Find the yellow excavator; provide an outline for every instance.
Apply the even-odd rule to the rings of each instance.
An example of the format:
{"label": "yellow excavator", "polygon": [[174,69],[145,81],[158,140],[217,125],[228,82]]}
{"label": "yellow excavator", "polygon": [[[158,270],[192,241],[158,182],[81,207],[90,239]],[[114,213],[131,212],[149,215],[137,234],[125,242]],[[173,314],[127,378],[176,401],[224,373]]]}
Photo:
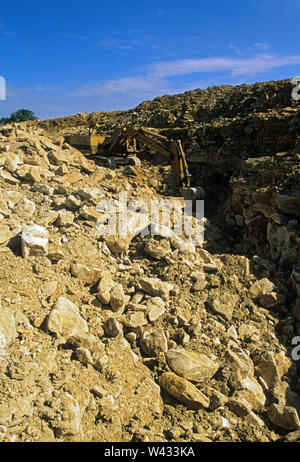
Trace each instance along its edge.
{"label": "yellow excavator", "polygon": [[142,164],[136,154],[141,151],[140,146],[146,146],[152,150],[168,157],[171,161],[178,184],[181,188],[181,192],[186,199],[203,199],[205,195],[203,188],[199,187],[195,188],[191,188],[191,176],[189,172],[185,154],[180,140],[173,140],[144,128],[138,128],[127,126],[115,129],[113,133],[109,136],[101,135],[97,134],[99,124],[94,128],[89,130],[89,136],[72,136],[66,137],[66,141],[71,145],[90,156],[94,156],[104,162],[107,167],[115,168],[120,165],[134,165],[139,166]]}

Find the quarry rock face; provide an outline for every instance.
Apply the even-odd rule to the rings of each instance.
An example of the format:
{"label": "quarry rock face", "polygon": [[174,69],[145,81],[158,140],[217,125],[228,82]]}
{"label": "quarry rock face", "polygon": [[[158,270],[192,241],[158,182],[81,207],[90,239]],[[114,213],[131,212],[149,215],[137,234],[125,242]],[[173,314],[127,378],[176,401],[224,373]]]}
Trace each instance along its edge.
{"label": "quarry rock face", "polygon": [[[78,115],[53,120],[8,124],[0,128],[0,441],[121,442],[297,441],[299,437],[300,393],[299,379],[300,293],[300,237],[299,230],[300,180],[299,159],[300,105],[291,99],[292,84],[286,80],[233,87],[227,85],[144,101],[134,110]],[[176,199],[184,208],[169,160],[152,152],[143,152],[141,165],[111,169],[90,160],[67,142],[70,135],[85,135],[98,122],[106,135],[121,126],[143,126],[170,138],[182,140],[194,186],[205,188],[203,228],[204,240],[194,240],[175,230],[175,211],[168,222],[146,214],[153,201]],[[120,228],[113,233],[107,232],[121,193],[126,194],[127,216],[119,212]],[[136,205],[143,203],[143,213],[138,213]]]}

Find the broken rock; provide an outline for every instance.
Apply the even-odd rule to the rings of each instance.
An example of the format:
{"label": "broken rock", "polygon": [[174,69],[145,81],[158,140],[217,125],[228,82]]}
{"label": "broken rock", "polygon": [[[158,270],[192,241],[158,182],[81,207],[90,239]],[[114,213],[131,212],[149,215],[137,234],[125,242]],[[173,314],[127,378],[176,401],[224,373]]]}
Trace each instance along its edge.
{"label": "broken rock", "polygon": [[164,282],[157,278],[151,278],[145,277],[140,279],[140,284],[142,289],[147,293],[154,296],[159,296],[165,299],[168,299],[170,290],[174,289],[173,288],[173,284],[168,283]]}
{"label": "broken rock", "polygon": [[159,385],[167,391],[171,395],[188,406],[190,408],[196,410],[209,407],[209,399],[190,382],[184,378],[178,376],[172,372],[164,372],[159,378]]}
{"label": "broken rock", "polygon": [[21,236],[22,254],[24,258],[32,256],[39,256],[46,255],[48,251],[48,237],[49,235],[48,230],[41,226],[35,224],[31,225],[25,226],[22,232]]}
{"label": "broken rock", "polygon": [[113,280],[111,273],[110,274],[108,271],[103,274],[101,279],[98,284],[96,297],[100,300],[101,303],[105,304],[109,304],[110,302],[110,294],[112,289],[116,284]]}
{"label": "broken rock", "polygon": [[159,297],[153,297],[148,300],[147,305],[147,311],[148,317],[150,322],[153,322],[157,320],[165,311],[165,302]]}
{"label": "broken rock", "polygon": [[272,423],[280,427],[290,431],[298,430],[300,427],[300,423],[298,415],[296,409],[292,407],[279,404],[272,403],[268,408],[268,417]]}
{"label": "broken rock", "polygon": [[168,349],[168,343],[167,338],[163,329],[161,328],[152,329],[144,332],[140,340],[140,345],[144,353],[149,356],[153,356],[158,355],[160,351],[166,352]]}
{"label": "broken rock", "polygon": [[120,283],[114,287],[113,288],[110,293],[110,302],[112,310],[116,312],[123,312],[127,303],[129,302],[130,298],[130,296],[126,296],[124,293],[123,287]]}
{"label": "broken rock", "polygon": [[149,255],[158,260],[166,256],[166,255],[170,249],[170,245],[168,241],[169,240],[160,240],[158,241],[153,239],[149,239],[151,240],[148,240],[144,248],[144,251]]}
{"label": "broken rock", "polygon": [[206,382],[212,378],[215,373],[216,373],[220,366],[218,362],[209,358],[205,355],[200,353],[196,353],[191,351],[170,349],[166,354],[166,357],[168,364],[173,371],[180,376],[192,381],[199,382]]}
{"label": "broken rock", "polygon": [[47,328],[52,332],[63,337],[68,338],[72,336],[88,332],[88,325],[86,321],[81,317],[78,308],[73,302],[66,298],[61,296],[57,300],[48,317],[47,322]]}
{"label": "broken rock", "polygon": [[[218,294],[218,292],[215,292],[216,296],[212,295],[208,298],[207,302],[211,309],[229,321],[231,320],[233,313],[233,311],[238,300],[238,295],[228,294]],[[214,291],[210,291],[211,294]]]}
{"label": "broken rock", "polygon": [[11,309],[3,307],[0,303],[0,360],[2,354],[5,354],[5,349],[8,344],[16,337],[16,331],[15,320],[14,315]]}
{"label": "broken rock", "polygon": [[72,263],[71,266],[71,274],[84,282],[84,283],[92,285],[96,283],[100,278],[102,273],[102,270],[98,268],[89,268],[84,265],[77,263]]}

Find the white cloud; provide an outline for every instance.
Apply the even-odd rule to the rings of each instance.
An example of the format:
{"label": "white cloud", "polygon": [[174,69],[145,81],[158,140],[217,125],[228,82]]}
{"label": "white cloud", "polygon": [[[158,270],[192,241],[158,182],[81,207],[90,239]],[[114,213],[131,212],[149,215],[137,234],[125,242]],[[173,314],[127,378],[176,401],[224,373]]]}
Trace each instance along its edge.
{"label": "white cloud", "polygon": [[93,85],[86,85],[79,88],[75,91],[74,95],[79,96],[105,95],[109,94],[129,92],[144,92],[148,93],[156,92],[167,91],[167,86],[164,80],[159,78],[153,78],[146,76],[136,75],[112,80],[108,80],[104,82],[97,83]]}
{"label": "white cloud", "polygon": [[254,43],[253,47],[263,50],[266,50],[270,48],[269,44],[265,42],[258,42]]}
{"label": "white cloud", "polygon": [[285,56],[281,57],[280,56],[263,54],[249,58],[231,58],[225,57],[194,59],[187,59],[172,61],[168,61],[155,63],[149,66],[149,72],[156,78],[162,78],[181,75],[186,75],[191,73],[212,72],[230,72],[232,76],[241,75],[245,75],[246,76],[268,71],[272,69],[288,65],[295,65],[300,64],[300,55]]}
{"label": "white cloud", "polygon": [[[264,73],[285,66],[291,66],[300,64],[300,55],[281,56],[262,54],[248,58],[234,57],[226,57],[178,60],[159,62],[155,62],[145,67],[134,75],[89,84],[79,87],[67,96],[83,101],[90,101],[100,106],[98,110],[123,109],[134,106],[145,99],[151,99],[160,95],[179,93],[196,88],[206,88],[212,85],[218,85],[225,83],[233,85],[254,82],[257,74]],[[184,80],[180,78],[176,80],[177,76],[187,76]],[[207,74],[212,72],[213,76]],[[191,81],[193,74],[195,78]]]}
{"label": "white cloud", "polygon": [[[150,97],[154,97],[160,94],[170,93],[178,91],[178,84],[172,82],[169,78],[179,76],[194,74],[200,74],[200,82],[207,81],[209,86],[209,79],[203,80],[205,73],[228,73],[227,77],[222,76],[222,80],[231,81],[240,81],[244,78],[245,82],[257,74],[262,73],[285,66],[290,66],[300,64],[300,55],[284,56],[279,56],[262,54],[248,58],[232,58],[226,57],[178,60],[160,62],[156,62],[144,68],[144,73],[128,76],[121,78],[108,80],[88,85],[81,86],[74,91],[73,95],[79,97],[102,96],[107,100],[110,96],[126,94],[144,99]],[[187,82],[184,84],[179,84],[181,88],[191,88],[191,83]],[[217,74],[210,82],[215,85],[219,80]]]}

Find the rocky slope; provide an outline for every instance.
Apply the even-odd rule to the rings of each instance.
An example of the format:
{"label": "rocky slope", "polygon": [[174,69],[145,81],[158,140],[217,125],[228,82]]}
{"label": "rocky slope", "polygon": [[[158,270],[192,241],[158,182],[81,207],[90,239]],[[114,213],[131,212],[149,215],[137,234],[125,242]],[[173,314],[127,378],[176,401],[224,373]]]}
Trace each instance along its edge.
{"label": "rocky slope", "polygon": [[[158,98],[129,111],[83,115],[43,122],[6,125],[0,131],[0,294],[0,441],[257,441],[298,440],[300,431],[300,407],[298,363],[292,356],[292,339],[300,333],[299,148],[297,144],[300,120],[299,106],[290,97],[291,86],[288,80],[235,87],[224,86]],[[206,218],[200,223],[205,229],[205,241],[197,247],[185,236],[134,235],[137,229],[142,229],[132,202],[128,214],[130,231],[126,236],[99,235],[99,225],[108,226],[111,211],[97,206],[100,200],[118,201],[120,193],[127,194],[127,202],[161,200],[173,190],[170,166],[146,159],[141,166],[109,170],[89,160],[65,142],[64,136],[74,133],[85,133],[98,121],[107,132],[122,124],[144,125],[182,139],[196,184],[203,184],[209,193],[205,204]],[[145,223],[155,225],[153,217]]]}

